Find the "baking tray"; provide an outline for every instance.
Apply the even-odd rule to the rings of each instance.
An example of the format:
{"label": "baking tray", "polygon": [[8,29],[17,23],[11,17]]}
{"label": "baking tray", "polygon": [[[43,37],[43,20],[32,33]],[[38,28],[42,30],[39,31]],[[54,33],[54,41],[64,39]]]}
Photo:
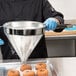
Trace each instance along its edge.
{"label": "baking tray", "polygon": [[[5,63],[0,63],[0,76],[7,76],[7,73],[9,69],[15,69],[19,70],[21,65],[22,65],[21,62],[6,62],[8,63],[3,62]],[[48,72],[48,76],[54,76],[52,74],[52,70],[50,66],[49,60],[45,59],[35,59],[37,60],[31,59],[33,60],[28,60],[26,63],[31,65],[33,70],[35,71],[35,64],[39,62],[43,62],[46,63]],[[19,75],[22,76],[22,75],[23,74]]]}

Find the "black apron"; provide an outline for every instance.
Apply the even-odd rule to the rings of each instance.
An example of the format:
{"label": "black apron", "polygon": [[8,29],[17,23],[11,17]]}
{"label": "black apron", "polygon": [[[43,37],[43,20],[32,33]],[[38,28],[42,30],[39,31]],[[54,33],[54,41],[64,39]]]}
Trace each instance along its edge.
{"label": "black apron", "polygon": [[[0,26],[2,26],[5,22],[14,21],[28,20],[29,21],[36,21],[43,22],[44,21],[43,18],[42,13],[42,9],[41,5],[39,1],[43,1],[41,0],[0,0]],[[19,58],[17,54],[11,46],[7,38],[4,33],[2,27],[0,30],[0,38],[1,38],[5,41],[5,45],[4,45],[1,47],[2,51],[3,59],[18,59]],[[47,53],[45,41],[45,37],[43,36],[36,47],[35,48],[29,58],[46,58],[47,57]]]}

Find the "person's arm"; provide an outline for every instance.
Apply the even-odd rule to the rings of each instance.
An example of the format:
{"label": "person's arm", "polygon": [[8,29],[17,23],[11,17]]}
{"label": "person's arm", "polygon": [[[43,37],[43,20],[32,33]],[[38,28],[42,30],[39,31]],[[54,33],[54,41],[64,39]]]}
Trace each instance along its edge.
{"label": "person's arm", "polygon": [[55,30],[57,26],[57,25],[62,24],[64,24],[64,18],[63,20],[64,17],[62,16],[64,15],[54,9],[50,3],[49,4],[48,0],[43,0],[43,5],[42,3],[43,7],[43,19],[44,23],[46,26],[46,30]]}
{"label": "person's arm", "polygon": [[64,18],[63,14],[55,10],[52,6],[48,1],[49,0],[43,0],[43,16],[44,20],[45,20],[50,17],[55,18],[61,23],[59,24],[63,24],[64,23],[64,19],[62,18]]}

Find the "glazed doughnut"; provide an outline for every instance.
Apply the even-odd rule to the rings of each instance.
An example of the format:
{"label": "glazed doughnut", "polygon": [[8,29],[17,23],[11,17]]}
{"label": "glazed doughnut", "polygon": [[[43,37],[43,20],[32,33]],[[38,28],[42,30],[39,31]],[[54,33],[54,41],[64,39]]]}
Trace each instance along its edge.
{"label": "glazed doughnut", "polygon": [[37,69],[36,75],[39,76],[48,76],[48,70],[46,69],[39,69],[38,71]]}
{"label": "glazed doughnut", "polygon": [[8,69],[7,76],[20,76],[20,75],[19,71],[14,69],[10,69],[9,71]]}
{"label": "glazed doughnut", "polygon": [[21,64],[20,71],[28,70],[32,70],[32,69],[31,65],[27,64],[23,64],[22,66]]}
{"label": "glazed doughnut", "polygon": [[23,76],[35,76],[35,72],[31,70],[27,70],[23,71]]}
{"label": "glazed doughnut", "polygon": [[42,62],[40,62],[36,64],[36,70],[41,69],[46,69],[46,64]]}

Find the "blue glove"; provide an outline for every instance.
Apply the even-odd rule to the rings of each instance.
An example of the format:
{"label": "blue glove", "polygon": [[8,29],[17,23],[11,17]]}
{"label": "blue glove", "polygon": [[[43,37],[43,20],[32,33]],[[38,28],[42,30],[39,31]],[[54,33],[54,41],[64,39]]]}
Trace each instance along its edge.
{"label": "blue glove", "polygon": [[58,24],[55,18],[49,18],[44,21],[45,29],[49,31],[50,30],[55,30]]}
{"label": "blue glove", "polygon": [[1,38],[0,41],[0,45],[4,45],[4,42]]}

